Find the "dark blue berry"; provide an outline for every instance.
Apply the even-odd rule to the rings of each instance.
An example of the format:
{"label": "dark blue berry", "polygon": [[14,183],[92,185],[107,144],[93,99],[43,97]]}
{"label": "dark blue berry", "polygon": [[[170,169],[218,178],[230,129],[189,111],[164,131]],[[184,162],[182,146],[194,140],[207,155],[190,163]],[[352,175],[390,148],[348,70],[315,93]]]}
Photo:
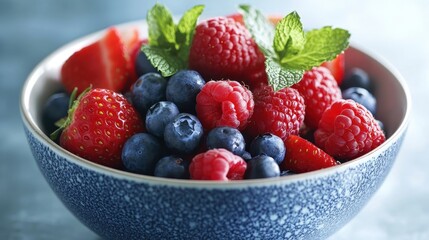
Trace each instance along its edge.
{"label": "dark blue berry", "polygon": [[148,73],[143,75],[136,81],[132,87],[131,94],[132,104],[141,115],[145,115],[147,110],[154,104],[160,101],[165,100],[165,92],[167,83],[166,79],[161,76],[160,74],[156,73]]}
{"label": "dark blue berry", "polygon": [[362,105],[367,109],[374,115],[375,115],[376,111],[376,100],[375,98],[370,92],[363,88],[357,87],[353,87],[347,89],[342,92],[342,97],[345,99],[351,99],[358,103]]}
{"label": "dark blue berry", "polygon": [[166,92],[166,99],[175,103],[178,107],[181,112],[195,113],[196,99],[197,94],[200,92],[205,83],[204,79],[201,76],[198,72],[191,70],[181,70],[172,76],[168,81]]}
{"label": "dark blue berry", "polygon": [[206,144],[208,149],[223,148],[228,150],[238,156],[242,156],[245,150],[245,141],[243,136],[240,131],[234,128],[230,127],[218,127],[211,130],[207,136]]}
{"label": "dark blue berry", "polygon": [[147,112],[145,122],[147,131],[152,134],[163,139],[165,126],[175,118],[179,113],[177,106],[173,103],[168,101],[161,101],[151,106]]}
{"label": "dark blue berry", "polygon": [[185,160],[182,158],[174,156],[168,156],[161,158],[157,163],[155,167],[154,174],[154,176],[167,178],[184,179],[188,179],[189,177],[189,162]]}
{"label": "dark blue berry", "polygon": [[198,119],[193,115],[186,113],[181,113],[174,118],[171,122],[166,125],[164,133],[164,141],[167,147],[171,150],[182,153],[191,153],[196,150],[199,145],[201,139],[203,135],[203,129],[202,125]]}
{"label": "dark blue berry", "polygon": [[147,73],[159,73],[158,71],[151,63],[148,59],[146,55],[143,51],[139,51],[135,63],[135,71],[138,77],[139,77]]}
{"label": "dark blue berry", "polygon": [[386,135],[385,127],[382,121],[381,121],[377,119],[376,120],[376,121],[380,128],[385,134]]}
{"label": "dark blue berry", "polygon": [[252,157],[250,153],[246,151],[245,150],[241,156],[246,162],[250,160]]}
{"label": "dark blue berry", "polygon": [[258,155],[247,162],[247,168],[245,174],[245,179],[255,179],[264,178],[279,177],[280,175],[280,170],[279,166],[273,158],[269,156],[263,155]]}
{"label": "dark blue berry", "polygon": [[353,68],[346,76],[342,83],[341,84],[341,89],[347,89],[353,87],[358,87],[366,89],[371,92],[373,90],[372,88],[372,84],[369,75],[363,70],[359,68]]}
{"label": "dark blue berry", "polygon": [[266,155],[271,157],[278,163],[276,164],[280,164],[284,159],[286,151],[284,144],[284,143],[281,138],[273,134],[269,133],[261,135],[260,135],[255,138],[251,143],[249,148],[251,156]]}
{"label": "dark blue berry", "polygon": [[42,114],[42,123],[45,133],[49,135],[59,128],[55,124],[57,121],[67,116],[69,105],[70,98],[69,95],[63,92],[59,92],[50,96],[45,103],[43,107]]}
{"label": "dark blue berry", "polygon": [[152,175],[156,164],[158,160],[162,157],[164,153],[162,144],[159,139],[147,133],[137,133],[128,139],[125,143],[123,147],[122,154],[122,161],[125,169],[131,172],[143,174],[148,175]]}

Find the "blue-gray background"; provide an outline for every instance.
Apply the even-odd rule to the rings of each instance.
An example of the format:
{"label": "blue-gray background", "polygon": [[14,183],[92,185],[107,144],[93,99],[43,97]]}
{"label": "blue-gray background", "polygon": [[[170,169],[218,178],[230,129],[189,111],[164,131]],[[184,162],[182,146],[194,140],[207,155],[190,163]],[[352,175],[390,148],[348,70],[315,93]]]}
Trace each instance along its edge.
{"label": "blue-gray background", "polygon": [[[307,28],[332,25],[350,30],[352,34],[352,42],[380,54],[394,65],[403,74],[409,85],[413,98],[413,119],[403,148],[391,173],[380,190],[360,214],[331,239],[429,239],[429,189],[426,185],[429,181],[429,161],[425,147],[429,146],[427,131],[429,115],[425,103],[429,89],[429,49],[427,27],[429,23],[429,2],[416,0],[345,1],[339,0],[321,1],[299,0],[234,1],[228,0],[206,1],[160,1],[170,8],[174,14],[178,15],[196,3],[206,4],[205,17],[235,12],[236,6],[240,3],[248,3],[268,14],[284,14],[297,10]],[[0,0],[0,187],[0,239],[98,239],[98,237],[75,219],[62,205],[51,191],[39,172],[26,143],[19,115],[19,96],[22,85],[32,68],[49,53],[71,40],[111,25],[144,18],[147,11],[156,1],[152,0],[93,1],[77,0],[73,1],[49,0],[30,1],[26,0]]]}

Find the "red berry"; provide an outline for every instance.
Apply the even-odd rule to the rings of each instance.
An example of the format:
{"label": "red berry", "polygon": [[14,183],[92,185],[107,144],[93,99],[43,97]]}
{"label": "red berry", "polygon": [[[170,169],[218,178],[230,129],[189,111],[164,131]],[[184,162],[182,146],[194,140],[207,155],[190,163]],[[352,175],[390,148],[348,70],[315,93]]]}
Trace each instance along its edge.
{"label": "red berry", "polygon": [[230,180],[239,180],[243,179],[247,166],[246,162],[240,157],[224,149],[212,149],[202,153],[198,154],[193,158],[189,168],[190,172],[191,179],[200,180],[221,180],[225,181]]}
{"label": "red berry", "polygon": [[71,93],[76,86],[78,89],[78,94],[82,92],[91,85],[95,88],[103,88],[118,92],[124,91],[129,84],[129,73],[130,69],[128,52],[123,42],[117,29],[113,28],[109,28],[101,39],[85,47],[71,55],[62,66],[61,73],[61,80],[66,90]]}
{"label": "red berry", "polygon": [[352,100],[339,100],[331,105],[323,114],[319,124],[319,126],[315,133],[315,139],[316,145],[335,158],[342,161],[347,161],[365,154],[377,147],[385,141],[385,136],[379,125],[371,114],[366,108]]}
{"label": "red berry", "polygon": [[227,126],[239,129],[240,130],[244,129],[253,113],[254,103],[251,91],[246,88],[236,81],[225,80],[221,81],[210,81],[205,84],[196,98],[196,109],[197,115],[203,126],[207,131],[219,126]]}
{"label": "red berry", "polygon": [[286,153],[285,158],[281,165],[282,170],[289,170],[296,173],[302,173],[321,169],[326,168],[337,165],[336,160],[319,148],[312,143],[296,135],[290,135],[285,141]]}
{"label": "red berry", "polygon": [[297,83],[292,86],[294,88],[298,90],[300,94],[304,97],[306,107],[305,112],[305,118],[304,122],[309,128],[316,129],[318,125],[320,119],[325,109],[329,107],[334,101],[341,99],[341,91],[332,75],[329,70],[323,67],[315,67],[308,71],[306,71],[302,79]]}
{"label": "red berry", "polygon": [[321,66],[328,68],[336,80],[338,85],[340,85],[342,82],[344,78],[345,74],[345,54],[343,53],[341,53],[334,59],[332,61],[324,62]]}
{"label": "red berry", "polygon": [[255,103],[254,112],[246,131],[248,137],[253,138],[260,134],[271,133],[278,136],[284,140],[291,134],[298,134],[300,128],[304,121],[305,109],[304,100],[297,90],[292,88],[285,88],[276,92],[273,91],[272,87],[262,85],[254,91],[254,97]]}
{"label": "red berry", "polygon": [[256,44],[251,35],[244,25],[230,18],[218,17],[200,23],[196,28],[190,51],[189,60],[189,67],[199,72],[206,80],[219,79],[231,79],[251,85],[254,85],[249,82],[249,75],[256,71],[265,67],[265,57]]}
{"label": "red berry", "polygon": [[138,114],[127,100],[121,94],[105,89],[93,89],[79,97],[73,106],[67,120],[68,122],[63,130],[60,139],[60,145],[69,151],[88,160],[107,166],[118,168],[122,166],[121,157],[122,147],[126,140],[135,133],[144,131],[144,125]]}

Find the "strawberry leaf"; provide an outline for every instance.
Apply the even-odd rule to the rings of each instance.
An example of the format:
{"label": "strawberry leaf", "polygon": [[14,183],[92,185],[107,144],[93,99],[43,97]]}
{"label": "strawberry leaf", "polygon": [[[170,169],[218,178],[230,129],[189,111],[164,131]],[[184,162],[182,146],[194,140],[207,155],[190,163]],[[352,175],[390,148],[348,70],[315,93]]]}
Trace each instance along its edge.
{"label": "strawberry leaf", "polygon": [[282,66],[277,62],[270,58],[267,58],[265,62],[267,75],[268,75],[268,82],[270,86],[272,86],[274,91],[277,91],[290,86],[296,83],[302,79],[305,70],[301,70],[287,69]]}

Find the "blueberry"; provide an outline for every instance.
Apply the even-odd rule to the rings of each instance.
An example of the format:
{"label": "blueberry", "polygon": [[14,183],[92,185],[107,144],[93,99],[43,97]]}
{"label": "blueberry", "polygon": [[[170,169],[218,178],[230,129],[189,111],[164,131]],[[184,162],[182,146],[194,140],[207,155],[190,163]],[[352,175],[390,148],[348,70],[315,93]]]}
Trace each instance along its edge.
{"label": "blueberry", "polygon": [[357,87],[352,87],[347,89],[342,92],[342,97],[345,99],[351,99],[358,103],[362,105],[367,109],[374,115],[375,115],[376,111],[376,100],[375,98],[370,92],[363,88]]}
{"label": "blueberry", "polygon": [[139,51],[135,63],[135,70],[138,77],[139,75],[139,77],[147,73],[159,73],[157,70],[151,63],[148,59],[146,55],[143,51]]}
{"label": "blueberry", "polygon": [[157,162],[163,155],[163,147],[159,139],[147,133],[137,133],[129,138],[125,143],[123,147],[122,154],[122,161],[125,167],[125,169],[131,172],[143,174],[148,175],[153,175],[154,168]]}
{"label": "blueberry", "polygon": [[255,179],[264,178],[279,177],[280,175],[280,170],[279,166],[273,158],[269,156],[263,155],[258,155],[247,162],[247,168],[245,174],[245,179]]}
{"label": "blueberry", "polygon": [[384,133],[386,135],[385,127],[382,121],[381,121],[377,119],[376,120],[376,121],[380,128]]}
{"label": "blueberry", "polygon": [[161,158],[157,163],[155,167],[154,174],[154,176],[161,177],[169,178],[182,179],[188,179],[189,177],[189,162],[179,157],[175,156],[168,156]]}
{"label": "blueberry", "polygon": [[366,89],[371,92],[372,90],[372,86],[370,78],[368,74],[363,70],[359,68],[352,68],[350,72],[345,78],[341,84],[341,89],[347,89],[353,87],[358,87]]}
{"label": "blueberry", "polygon": [[213,129],[208,133],[206,143],[208,149],[221,148],[228,150],[238,156],[242,156],[245,150],[245,141],[243,136],[240,131],[234,128],[230,127],[218,127]]}
{"label": "blueberry", "polygon": [[68,94],[64,92],[55,93],[48,98],[43,107],[42,114],[42,123],[44,130],[45,134],[50,134],[54,132],[58,128],[55,124],[57,121],[67,116],[69,105],[70,98]]}
{"label": "blueberry", "polygon": [[158,137],[162,138],[164,135],[164,130],[166,125],[176,117],[180,113],[177,107],[174,103],[167,101],[161,101],[151,106],[147,112],[145,122],[147,131],[152,134]]}
{"label": "blueberry", "polygon": [[160,74],[156,73],[148,73],[143,75],[136,81],[132,87],[131,94],[131,98],[133,105],[141,115],[145,115],[147,110],[154,104],[160,101],[165,100],[165,92],[167,83],[166,79],[161,76]]}
{"label": "blueberry", "polygon": [[284,143],[281,138],[273,134],[269,133],[261,135],[258,136],[251,142],[250,147],[250,153],[252,156],[265,155],[272,157],[277,163],[278,164],[280,164],[284,159],[286,151],[284,144]]}
{"label": "blueberry", "polygon": [[246,151],[244,151],[241,156],[246,162],[250,160],[252,157],[250,153]]}
{"label": "blueberry", "polygon": [[204,79],[201,76],[198,72],[191,70],[181,70],[172,76],[168,81],[166,92],[166,96],[167,100],[175,103],[178,107],[181,112],[195,113],[196,97],[201,90],[205,83]]}
{"label": "blueberry", "polygon": [[166,125],[164,133],[164,141],[167,147],[171,150],[182,153],[191,153],[196,150],[199,145],[201,139],[203,135],[203,128],[199,120],[193,115],[186,113],[181,113],[175,117],[175,119]]}

